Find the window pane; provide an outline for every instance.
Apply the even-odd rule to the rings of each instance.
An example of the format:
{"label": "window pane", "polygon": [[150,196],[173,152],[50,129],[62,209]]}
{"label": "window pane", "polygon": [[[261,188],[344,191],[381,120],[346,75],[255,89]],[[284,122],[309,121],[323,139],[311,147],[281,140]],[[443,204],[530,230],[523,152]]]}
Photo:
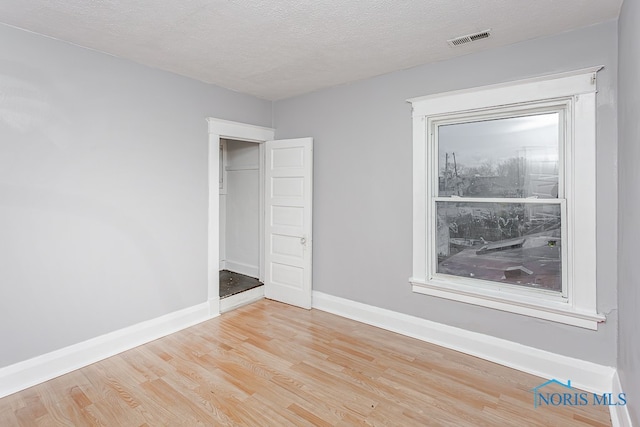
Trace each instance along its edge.
{"label": "window pane", "polygon": [[436,272],[440,273],[512,284],[561,292],[562,288],[561,247],[561,206],[557,204],[491,203],[449,202],[436,202],[437,222],[436,248],[438,259]]}
{"label": "window pane", "polygon": [[439,196],[457,195],[464,197],[501,197],[522,198],[536,196],[543,198],[554,198],[558,197],[559,155],[560,150],[559,113],[546,113],[537,115],[438,126],[438,146]]}

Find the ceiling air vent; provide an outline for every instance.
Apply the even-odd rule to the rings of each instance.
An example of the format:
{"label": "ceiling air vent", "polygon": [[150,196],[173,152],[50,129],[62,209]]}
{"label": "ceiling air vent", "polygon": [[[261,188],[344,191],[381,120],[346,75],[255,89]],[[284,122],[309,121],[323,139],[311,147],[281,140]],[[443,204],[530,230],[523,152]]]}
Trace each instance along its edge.
{"label": "ceiling air vent", "polygon": [[450,46],[455,47],[464,44],[476,41],[483,39],[489,38],[491,34],[491,29],[463,36],[462,36],[447,40]]}

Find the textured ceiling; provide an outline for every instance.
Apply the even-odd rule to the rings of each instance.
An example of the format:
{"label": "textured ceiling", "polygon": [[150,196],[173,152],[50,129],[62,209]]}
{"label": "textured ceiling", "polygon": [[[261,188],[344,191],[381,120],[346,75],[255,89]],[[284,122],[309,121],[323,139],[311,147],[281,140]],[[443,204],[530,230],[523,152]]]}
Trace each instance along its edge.
{"label": "textured ceiling", "polygon": [[[622,0],[282,0],[1,0],[0,5],[0,22],[84,46],[265,99],[275,100],[493,47],[552,34],[613,19],[618,16]],[[453,48],[447,44],[446,39],[491,28],[492,38]]]}

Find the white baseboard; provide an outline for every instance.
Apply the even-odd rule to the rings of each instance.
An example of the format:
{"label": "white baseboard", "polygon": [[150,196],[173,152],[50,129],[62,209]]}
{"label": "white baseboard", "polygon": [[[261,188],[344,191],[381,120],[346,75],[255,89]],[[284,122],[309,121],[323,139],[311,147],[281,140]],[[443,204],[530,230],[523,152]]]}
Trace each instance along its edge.
{"label": "white baseboard", "polygon": [[[627,405],[621,406],[614,405],[609,407],[612,424],[613,427],[633,427],[629,411]],[[612,385],[611,392],[613,396],[617,396],[623,392],[622,386],[617,372],[615,372],[612,379]]]}
{"label": "white baseboard", "polygon": [[258,278],[260,274],[259,266],[253,265],[248,264],[240,262],[228,260],[224,260],[225,265],[224,269],[241,274],[256,278]]}
{"label": "white baseboard", "polygon": [[209,303],[202,303],[112,332],[48,353],[15,364],[0,368],[0,398],[46,381],[78,369],[133,348],[215,317]]}
{"label": "white baseboard", "polygon": [[585,391],[601,393],[610,392],[612,388],[612,380],[615,368],[601,365],[557,354],[494,337],[438,323],[424,319],[313,291],[313,308],[328,312],[441,346],[468,354],[547,379],[570,379],[574,386]]}
{"label": "white baseboard", "polygon": [[[591,392],[619,394],[623,391],[617,374],[613,368],[541,350],[505,340],[469,331],[314,291],[313,296],[313,308],[328,312],[418,339],[478,357],[548,379],[570,379],[575,387]],[[0,369],[0,398],[46,381],[212,318],[218,314],[217,307],[210,307],[211,303],[203,303],[134,325],[15,364]],[[264,298],[264,285],[245,292],[220,300],[220,312],[225,311]],[[627,406],[610,406],[611,418],[614,427],[633,427]]]}
{"label": "white baseboard", "polygon": [[264,298],[264,285],[262,285],[243,292],[224,298],[220,299],[220,311],[221,313],[230,311],[241,306],[246,305]]}

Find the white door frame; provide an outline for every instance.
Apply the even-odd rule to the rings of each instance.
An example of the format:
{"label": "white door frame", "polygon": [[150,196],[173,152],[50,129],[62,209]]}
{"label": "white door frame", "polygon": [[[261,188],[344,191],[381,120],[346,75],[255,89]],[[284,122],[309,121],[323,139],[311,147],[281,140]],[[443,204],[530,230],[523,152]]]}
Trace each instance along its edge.
{"label": "white door frame", "polygon": [[[220,240],[219,219],[219,147],[221,138],[261,143],[275,139],[275,129],[214,118],[207,118],[209,138],[209,202],[208,225],[208,293],[209,313],[212,317],[220,314],[219,280],[219,264],[220,260],[219,245]],[[261,187],[260,194],[260,205],[264,207],[264,177],[261,171],[260,176]],[[260,244],[260,266],[261,276],[264,272],[264,244]],[[260,241],[263,242],[264,212],[261,208],[260,217]],[[260,149],[262,163],[264,150],[262,143]]]}

